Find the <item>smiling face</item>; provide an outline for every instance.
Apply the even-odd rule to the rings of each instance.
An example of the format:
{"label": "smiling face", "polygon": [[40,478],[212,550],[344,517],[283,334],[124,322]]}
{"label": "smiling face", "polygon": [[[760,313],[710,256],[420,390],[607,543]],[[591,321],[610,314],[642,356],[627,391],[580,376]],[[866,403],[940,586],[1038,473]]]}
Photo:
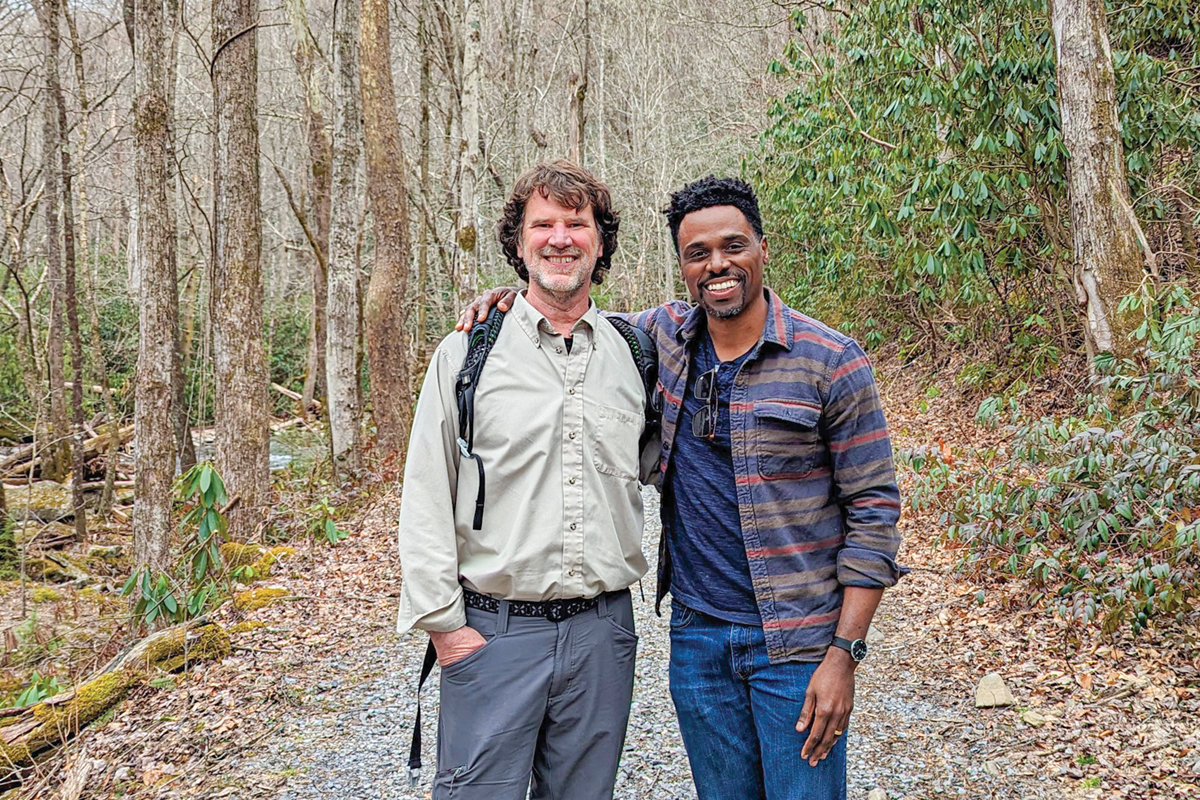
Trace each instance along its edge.
{"label": "smiling face", "polygon": [[766,302],[763,292],[763,267],[767,260],[767,244],[765,239],[759,238],[743,213],[732,205],[717,205],[690,212],[681,220],[678,232],[679,258],[682,276],[691,296],[710,317],[721,319],[731,318]]}
{"label": "smiling face", "polygon": [[578,209],[564,206],[536,191],[526,201],[517,252],[529,272],[530,292],[543,292],[561,301],[587,291],[602,248],[599,232],[591,205]]}

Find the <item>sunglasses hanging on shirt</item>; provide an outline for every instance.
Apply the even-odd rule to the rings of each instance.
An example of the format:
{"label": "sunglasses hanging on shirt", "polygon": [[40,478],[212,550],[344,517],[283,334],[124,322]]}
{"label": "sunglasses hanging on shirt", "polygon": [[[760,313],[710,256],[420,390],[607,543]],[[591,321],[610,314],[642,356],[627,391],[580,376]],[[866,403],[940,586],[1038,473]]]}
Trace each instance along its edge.
{"label": "sunglasses hanging on shirt", "polygon": [[696,438],[715,439],[717,425],[718,401],[717,381],[718,366],[698,376],[693,387],[694,395],[696,399],[706,403],[692,418],[692,433]]}

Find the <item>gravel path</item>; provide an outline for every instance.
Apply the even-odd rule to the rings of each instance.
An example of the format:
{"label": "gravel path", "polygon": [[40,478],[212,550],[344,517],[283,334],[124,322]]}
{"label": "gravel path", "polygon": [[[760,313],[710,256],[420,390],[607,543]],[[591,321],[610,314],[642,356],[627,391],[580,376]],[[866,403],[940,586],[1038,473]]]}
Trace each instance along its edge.
{"label": "gravel path", "polygon": [[[957,679],[943,665],[956,654],[942,653],[922,635],[923,609],[911,599],[937,577],[917,572],[887,595],[878,617],[874,653],[859,669],[858,694],[850,737],[850,799],[862,800],[872,788],[882,787],[890,798],[1065,798],[1068,794],[1038,773],[1011,762],[1004,754],[1005,718],[973,709],[973,684]],[[254,752],[223,768],[234,787],[215,796],[266,797],[266,789],[282,800],[365,798],[418,800],[428,798],[434,759],[437,691],[426,689],[424,767],[420,786],[410,789],[404,776],[414,715],[414,690],[426,639],[417,635],[398,640],[391,628],[395,600],[368,611],[359,647],[280,679],[303,703]],[[653,578],[644,581],[644,598],[635,585],[633,593],[640,639],[633,708],[616,793],[619,799],[690,800],[696,797],[667,689],[668,625],[653,614]],[[657,497],[648,493],[646,549],[652,556],[658,539]]]}

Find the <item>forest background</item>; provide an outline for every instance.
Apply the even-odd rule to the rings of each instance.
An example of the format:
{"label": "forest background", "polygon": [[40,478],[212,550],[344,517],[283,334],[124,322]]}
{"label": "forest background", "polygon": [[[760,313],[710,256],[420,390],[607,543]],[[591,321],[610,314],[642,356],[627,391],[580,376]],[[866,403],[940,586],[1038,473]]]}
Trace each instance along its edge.
{"label": "forest background", "polygon": [[[620,248],[596,300],[607,309],[635,309],[684,295],[660,211],[672,190],[706,173],[742,174],[760,193],[773,254],[768,281],[790,304],[858,338],[878,360],[902,365],[916,383],[950,379],[1003,436],[957,452],[944,446],[896,453],[913,480],[912,509],[936,511],[967,572],[1033,580],[1032,605],[1105,632],[1192,622],[1200,581],[1200,468],[1196,342],[1200,207],[1200,15],[1189,0],[999,0],[980,5],[952,0],[637,3],[630,0],[326,0],[86,3],[39,0],[0,7],[0,265],[0,569],[15,579],[3,692],[20,708],[76,683],[124,642],[164,622],[196,619],[270,566],[271,547],[301,535],[336,543],[356,498],[398,473],[419,376],[462,304],[484,287],[512,281],[492,229],[514,177],[537,160],[570,156],[609,182],[622,217]],[[84,584],[88,568],[116,576],[136,615],[70,665],[42,646],[25,582],[55,575]],[[131,551],[101,567],[90,546],[133,536]]]}

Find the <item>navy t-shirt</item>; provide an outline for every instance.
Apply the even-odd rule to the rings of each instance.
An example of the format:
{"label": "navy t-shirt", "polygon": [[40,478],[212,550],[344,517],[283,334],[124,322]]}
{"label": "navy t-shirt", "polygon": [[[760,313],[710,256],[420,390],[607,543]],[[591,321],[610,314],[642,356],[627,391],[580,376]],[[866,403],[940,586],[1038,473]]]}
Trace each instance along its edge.
{"label": "navy t-shirt", "polygon": [[[729,622],[758,625],[762,624],[755,598],[741,528],[731,450],[729,404],[732,385],[749,352],[730,362],[720,362],[706,330],[695,346],[677,430],[664,500],[671,523],[668,538],[672,567],[670,594],[685,606]],[[693,436],[692,418],[708,404],[694,396],[697,378],[716,367],[717,423],[714,439]],[[682,472],[676,466],[686,464]]]}

